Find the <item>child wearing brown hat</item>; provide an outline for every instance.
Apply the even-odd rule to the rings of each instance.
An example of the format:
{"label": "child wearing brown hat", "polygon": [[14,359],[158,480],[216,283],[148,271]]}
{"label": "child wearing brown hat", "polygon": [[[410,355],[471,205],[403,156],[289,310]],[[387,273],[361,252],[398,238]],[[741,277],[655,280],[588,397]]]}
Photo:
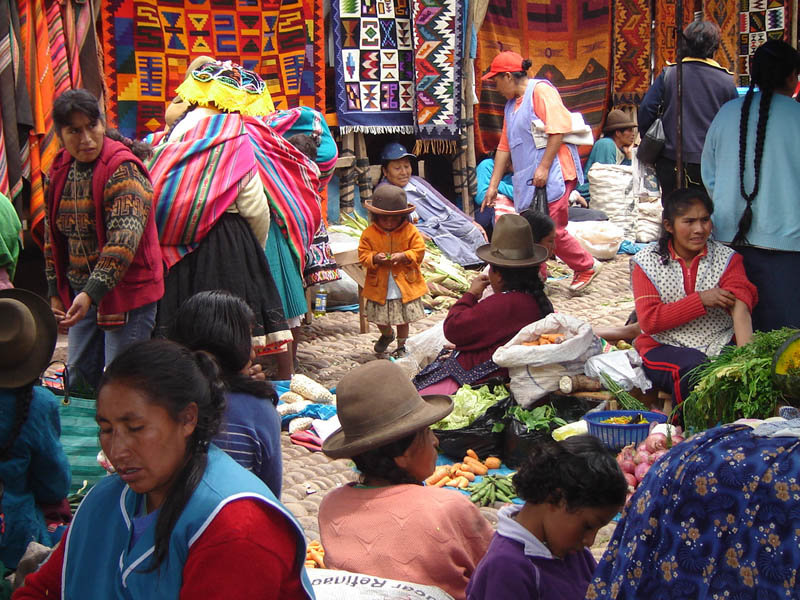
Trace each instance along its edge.
{"label": "child wearing brown hat", "polygon": [[424,318],[424,310],[420,298],[427,293],[427,287],[420,268],[425,252],[424,240],[418,230],[407,218],[415,207],[407,203],[405,191],[397,186],[386,184],[376,188],[371,202],[365,202],[365,206],[372,216],[373,223],[365,229],[361,236],[358,249],[359,259],[367,272],[363,295],[366,300],[366,316],[368,321],[376,324],[382,334],[373,347],[376,353],[383,354],[395,337],[393,326],[397,327],[397,346],[392,355],[397,358],[406,355],[405,344],[409,330],[409,323]]}

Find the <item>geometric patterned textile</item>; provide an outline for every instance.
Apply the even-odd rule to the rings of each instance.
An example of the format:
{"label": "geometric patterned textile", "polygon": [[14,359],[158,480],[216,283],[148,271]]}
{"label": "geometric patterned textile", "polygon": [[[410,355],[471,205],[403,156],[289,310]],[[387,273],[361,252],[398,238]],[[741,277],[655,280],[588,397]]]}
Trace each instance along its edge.
{"label": "geometric patterned textile", "polygon": [[612,99],[612,105],[639,104],[650,86],[650,62],[651,44],[650,35],[651,13],[649,0],[614,0],[614,61]]}
{"label": "geometric patterned textile", "polygon": [[758,47],[769,39],[784,40],[791,25],[791,17],[789,3],[785,6],[783,0],[741,0],[739,16],[739,45],[738,49],[739,67],[739,85],[749,86],[750,82],[749,72],[750,58]]}
{"label": "geometric patterned textile", "polygon": [[332,0],[332,26],[334,37],[334,62],[336,74],[336,110],[341,134],[356,131],[370,133],[414,133],[414,63],[411,7],[408,0]]}
{"label": "geometric patterned textile", "polygon": [[306,45],[303,0],[102,0],[101,10],[104,68],[109,91],[108,120],[127,136],[141,138],[164,127],[164,110],[175,94],[175,90],[182,81],[188,64],[197,56],[208,55],[221,61],[230,60],[258,73],[265,81],[276,108],[285,108],[298,105]]}
{"label": "geometric patterned textile", "polygon": [[459,121],[461,106],[462,19],[462,0],[414,0],[413,10],[415,63],[416,117],[417,134],[419,138],[417,151],[429,150],[440,153],[453,153],[459,132]]}
{"label": "geometric patterned textile", "polygon": [[534,0],[490,0],[486,16],[478,36],[478,55],[476,61],[476,91],[480,100],[476,110],[476,148],[479,153],[496,149],[502,128],[505,99],[495,89],[491,81],[481,81],[479,77],[488,72],[491,61],[501,51],[512,50],[531,60],[533,65],[529,75],[550,80],[557,88],[566,107],[573,112],[580,112],[597,137],[601,128],[610,89],[611,33],[610,0],[552,0],[545,2]]}
{"label": "geometric patterned textile", "polygon": [[[673,64],[676,60],[676,0],[656,0],[654,17],[655,25],[655,44],[654,53],[655,57],[654,74],[658,75],[668,62]],[[693,20],[692,2],[684,1],[683,29]]]}
{"label": "geometric patterned textile", "polygon": [[733,73],[737,72],[739,60],[738,54],[739,42],[739,5],[728,0],[704,0],[704,18],[717,24],[721,31],[721,41],[719,49],[714,57],[719,64]]}
{"label": "geometric patterned textile", "polygon": [[317,110],[324,114],[326,110],[325,61],[324,17],[323,0],[303,0],[306,29],[305,56],[300,89],[300,104]]}

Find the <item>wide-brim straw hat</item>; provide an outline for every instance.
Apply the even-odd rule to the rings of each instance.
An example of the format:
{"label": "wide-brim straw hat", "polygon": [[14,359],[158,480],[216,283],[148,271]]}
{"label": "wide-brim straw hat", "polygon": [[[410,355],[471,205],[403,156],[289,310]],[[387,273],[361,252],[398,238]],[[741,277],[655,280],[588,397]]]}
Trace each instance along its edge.
{"label": "wide-brim straw hat", "polygon": [[409,214],[415,210],[415,205],[407,203],[405,191],[400,187],[390,184],[382,184],[374,190],[372,200],[364,201],[364,207],[370,212],[380,215],[402,215]]}
{"label": "wide-brim straw hat", "polygon": [[0,290],[0,388],[17,388],[35,382],[50,362],[55,347],[57,336],[57,324],[49,304],[39,296],[29,291],[20,289]]}
{"label": "wide-brim straw hat", "polygon": [[618,109],[613,109],[608,114],[605,125],[603,128],[603,133],[606,134],[612,133],[617,130],[633,128],[637,127],[636,123],[623,111]]}
{"label": "wide-brim straw hat", "polygon": [[387,360],[376,360],[353,369],[341,379],[336,389],[338,418],[342,426],[323,442],[323,453],[332,458],[352,457],[396,441],[439,421],[450,413],[453,407],[452,399],[445,395],[421,396],[401,367]]}
{"label": "wide-brim straw hat", "polygon": [[507,214],[501,216],[495,224],[491,242],[476,249],[477,256],[489,264],[504,267],[520,267],[535,266],[547,260],[548,252],[546,248],[534,243],[530,226],[525,218],[516,214]]}

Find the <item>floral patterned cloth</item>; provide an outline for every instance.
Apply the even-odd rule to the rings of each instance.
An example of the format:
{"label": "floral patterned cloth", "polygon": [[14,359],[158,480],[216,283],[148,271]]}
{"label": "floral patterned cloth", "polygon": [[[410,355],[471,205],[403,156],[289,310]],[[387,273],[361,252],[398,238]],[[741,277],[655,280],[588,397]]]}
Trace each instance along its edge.
{"label": "floral patterned cloth", "polygon": [[703,599],[759,600],[800,599],[800,439],[793,437],[759,437],[747,425],[725,425],[705,432],[679,445],[653,466],[631,500],[597,569],[585,599],[643,599],[652,600]]}

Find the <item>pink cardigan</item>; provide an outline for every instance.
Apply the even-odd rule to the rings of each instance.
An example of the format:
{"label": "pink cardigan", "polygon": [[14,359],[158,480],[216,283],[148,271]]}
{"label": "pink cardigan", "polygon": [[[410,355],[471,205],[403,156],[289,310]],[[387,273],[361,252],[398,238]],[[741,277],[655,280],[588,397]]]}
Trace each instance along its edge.
{"label": "pink cardigan", "polygon": [[330,491],[324,498],[319,509],[319,527],[327,567],[439,587],[458,600],[464,600],[466,586],[479,561],[487,551],[493,532],[492,527],[467,497],[456,491],[408,484],[377,488],[359,488],[351,484]]}

